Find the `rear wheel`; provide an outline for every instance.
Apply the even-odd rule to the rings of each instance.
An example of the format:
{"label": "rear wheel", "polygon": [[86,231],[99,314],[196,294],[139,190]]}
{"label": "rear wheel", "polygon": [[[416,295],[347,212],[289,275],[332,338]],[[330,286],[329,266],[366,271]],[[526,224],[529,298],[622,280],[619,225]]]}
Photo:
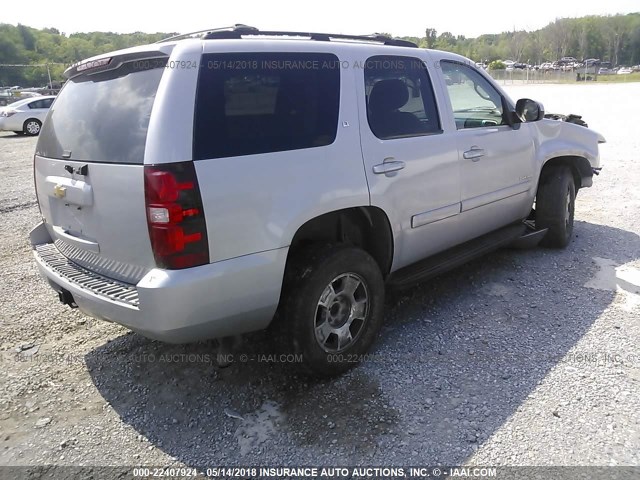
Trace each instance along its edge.
{"label": "rear wheel", "polygon": [[541,242],[542,246],[553,248],[565,248],[570,241],[573,232],[576,192],[574,178],[569,167],[559,166],[550,168],[541,179],[536,198],[536,228],[541,229],[548,228],[549,230]]}
{"label": "rear wheel", "polygon": [[23,133],[30,136],[34,136],[39,134],[42,125],[40,121],[36,119],[28,119],[23,126]]}
{"label": "rear wheel", "polygon": [[291,258],[285,279],[283,296],[281,333],[295,353],[302,354],[303,363],[311,373],[322,376],[337,375],[351,368],[361,360],[361,356],[369,349],[383,321],[384,284],[381,272],[375,260],[366,252],[357,248],[331,245],[308,248],[300,251]]}

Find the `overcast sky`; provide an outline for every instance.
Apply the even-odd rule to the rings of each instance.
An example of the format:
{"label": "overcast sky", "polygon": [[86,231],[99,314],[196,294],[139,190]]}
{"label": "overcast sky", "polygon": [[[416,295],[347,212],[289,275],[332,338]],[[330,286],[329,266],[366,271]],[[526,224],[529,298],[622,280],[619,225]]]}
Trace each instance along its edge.
{"label": "overcast sky", "polygon": [[357,2],[348,0],[295,1],[259,0],[178,1],[114,0],[99,2],[72,0],[31,0],[24,8],[16,5],[1,10],[0,23],[22,24],[38,28],[54,27],[65,33],[96,31],[131,32],[186,32],[239,23],[243,23],[267,30],[271,29],[360,34],[386,32],[399,36],[423,36],[427,27],[435,28],[438,32],[449,31],[456,35],[474,37],[484,33],[498,33],[515,29],[535,30],[542,27],[556,18],[598,14],[602,15],[640,11],[640,0],[447,0],[443,1],[423,0],[402,0]]}

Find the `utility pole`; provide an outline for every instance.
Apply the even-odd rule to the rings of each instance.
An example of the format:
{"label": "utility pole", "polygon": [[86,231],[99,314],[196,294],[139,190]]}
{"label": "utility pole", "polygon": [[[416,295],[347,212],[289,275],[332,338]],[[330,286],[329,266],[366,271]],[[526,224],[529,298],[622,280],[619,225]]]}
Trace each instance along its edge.
{"label": "utility pole", "polygon": [[46,67],[47,67],[47,71],[49,82],[49,88],[52,89],[53,89],[53,86],[51,77],[50,73],[49,64],[47,64]]}

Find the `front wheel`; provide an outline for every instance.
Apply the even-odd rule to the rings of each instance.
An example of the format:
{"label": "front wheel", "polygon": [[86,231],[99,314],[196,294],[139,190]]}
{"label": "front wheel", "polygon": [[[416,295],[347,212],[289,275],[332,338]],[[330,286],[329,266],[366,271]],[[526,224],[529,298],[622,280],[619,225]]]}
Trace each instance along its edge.
{"label": "front wheel", "polygon": [[304,364],[311,373],[322,376],[333,376],[344,372],[359,362],[370,347],[383,321],[384,287],[383,277],[375,260],[363,250],[351,247],[328,245],[303,249],[292,256],[286,275],[283,296],[283,333],[296,354],[301,354]]}
{"label": "front wheel", "polygon": [[541,178],[536,197],[536,228],[541,229],[548,228],[548,232],[541,242],[542,246],[553,248],[564,248],[569,244],[573,231],[576,193],[574,177],[569,167],[564,166],[552,167]]}
{"label": "front wheel", "polygon": [[26,121],[25,122],[23,126],[23,130],[25,134],[30,136],[34,136],[39,134],[41,129],[41,125],[42,125],[40,121],[36,119],[30,119]]}

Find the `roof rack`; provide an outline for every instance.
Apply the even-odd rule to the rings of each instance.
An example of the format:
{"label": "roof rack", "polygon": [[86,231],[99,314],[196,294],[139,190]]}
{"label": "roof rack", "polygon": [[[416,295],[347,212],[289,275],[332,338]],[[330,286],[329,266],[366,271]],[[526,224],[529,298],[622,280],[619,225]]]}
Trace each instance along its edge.
{"label": "roof rack", "polygon": [[250,31],[259,31],[256,28],[241,24],[235,24],[235,25],[227,27],[205,29],[201,30],[177,35],[173,36],[160,40],[154,43],[162,43],[200,36],[203,37],[209,34],[221,32]]}
{"label": "roof rack", "polygon": [[158,43],[172,41],[199,36],[204,39],[240,39],[244,36],[295,37],[304,37],[315,41],[350,40],[380,43],[384,45],[417,48],[417,44],[406,40],[396,39],[377,33],[369,35],[353,35],[307,32],[275,31],[262,31],[256,28],[242,24],[237,24],[230,27],[209,29],[179,35],[162,40]]}

